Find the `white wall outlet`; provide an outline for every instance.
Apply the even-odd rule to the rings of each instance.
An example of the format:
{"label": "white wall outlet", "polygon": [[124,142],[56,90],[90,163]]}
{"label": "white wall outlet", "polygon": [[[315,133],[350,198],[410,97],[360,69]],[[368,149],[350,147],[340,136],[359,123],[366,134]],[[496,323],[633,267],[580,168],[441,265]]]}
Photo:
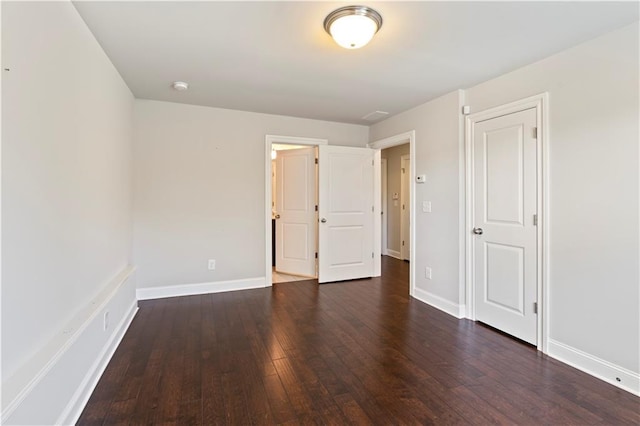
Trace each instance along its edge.
{"label": "white wall outlet", "polygon": [[103,328],[105,332],[109,327],[109,311],[106,311],[104,314],[103,323]]}
{"label": "white wall outlet", "polygon": [[426,181],[426,175],[424,174],[420,174],[422,175],[417,175],[416,178],[415,177],[417,183],[425,183]]}
{"label": "white wall outlet", "polygon": [[426,213],[426,212],[430,212],[429,213],[433,210],[431,210],[431,202],[429,201],[423,201],[422,206],[422,211]]}
{"label": "white wall outlet", "polygon": [[216,260],[214,259],[209,259],[208,262],[208,270],[215,270],[216,266]]}
{"label": "white wall outlet", "polygon": [[428,279],[432,279],[432,269],[429,267],[425,267],[425,278]]}

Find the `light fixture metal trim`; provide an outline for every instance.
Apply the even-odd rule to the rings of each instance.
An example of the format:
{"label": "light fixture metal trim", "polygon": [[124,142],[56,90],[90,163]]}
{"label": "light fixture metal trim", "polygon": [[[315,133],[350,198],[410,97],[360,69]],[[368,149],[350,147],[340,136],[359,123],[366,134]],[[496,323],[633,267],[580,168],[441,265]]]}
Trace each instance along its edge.
{"label": "light fixture metal trim", "polygon": [[340,18],[352,15],[356,15],[368,17],[376,23],[376,33],[379,31],[383,23],[382,16],[375,10],[367,6],[355,5],[338,8],[332,12],[324,19],[324,28],[327,33],[331,35],[330,28],[333,23]]}

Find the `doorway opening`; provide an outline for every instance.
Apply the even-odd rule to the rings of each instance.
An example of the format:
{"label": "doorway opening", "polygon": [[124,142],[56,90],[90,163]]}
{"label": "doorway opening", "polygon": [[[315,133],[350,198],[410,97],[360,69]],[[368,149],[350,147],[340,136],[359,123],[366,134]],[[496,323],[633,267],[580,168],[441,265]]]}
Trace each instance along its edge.
{"label": "doorway opening", "polygon": [[[376,219],[374,229],[378,260],[384,255],[402,259],[403,254],[409,262],[409,294],[413,297],[415,285],[415,264],[414,260],[415,252],[415,179],[415,130],[375,141],[367,145],[370,148],[376,150],[376,179],[375,183]],[[394,200],[398,205],[398,212],[402,211],[402,204],[401,195],[403,191],[401,185],[402,179],[398,179],[399,185],[397,190],[393,189],[390,176],[392,165],[389,154],[395,155],[396,149],[398,153],[398,157],[394,164],[398,166],[400,177],[403,164],[401,156],[406,155],[404,166],[405,170],[405,224],[404,243],[407,251],[402,252],[402,225],[398,221],[397,232],[399,243],[395,250],[391,246],[391,233],[389,219],[392,215],[390,210],[394,207]],[[375,264],[375,276],[381,276],[381,261]],[[397,191],[397,200],[393,199]]]}
{"label": "doorway opening", "polygon": [[411,174],[410,167],[410,145],[406,143],[401,145],[383,149],[381,151],[382,182],[381,187],[381,211],[383,243],[381,253],[397,259],[410,261],[410,196],[409,191],[410,185],[409,178]]}
{"label": "doorway opening", "polygon": [[[273,266],[272,257],[276,257],[276,266],[279,273],[284,261],[290,262],[288,268],[307,266],[307,271],[293,273],[307,277],[316,276],[319,284],[380,276],[380,246],[379,151],[368,147],[328,145],[327,140],[267,135],[265,147],[265,254],[265,286],[271,286],[273,281]],[[272,204],[272,153],[274,144],[303,145],[303,148],[283,150],[281,156],[290,159],[283,173],[291,175],[299,174],[298,178],[289,180],[285,177],[283,181],[292,183],[285,192],[276,194],[275,213]],[[314,152],[308,146],[316,146],[318,155],[317,162],[313,164],[311,155],[306,162],[296,157],[304,157],[304,152]],[[291,196],[289,189],[295,194],[305,193],[303,189],[307,183],[317,180],[317,186],[307,190],[306,195],[301,197]],[[295,215],[306,216],[307,223],[300,221]],[[276,237],[272,233],[274,217],[276,221]],[[276,169],[275,178],[277,191],[279,173]],[[284,251],[277,248],[279,240]],[[276,252],[274,256],[273,246],[276,240]],[[293,237],[297,235],[305,235],[302,239]],[[317,244],[317,251],[310,249]],[[286,219],[284,212],[291,214]],[[317,226],[311,223],[315,219]],[[279,199],[285,201],[281,205]]]}

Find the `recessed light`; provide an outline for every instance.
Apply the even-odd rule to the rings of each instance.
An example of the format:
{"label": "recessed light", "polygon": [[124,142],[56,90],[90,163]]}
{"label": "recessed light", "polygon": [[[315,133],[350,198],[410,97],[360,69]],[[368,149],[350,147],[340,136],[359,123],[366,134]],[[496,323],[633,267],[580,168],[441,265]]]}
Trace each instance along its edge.
{"label": "recessed light", "polygon": [[186,82],[180,81],[176,81],[172,83],[172,88],[178,91],[185,91],[189,88],[189,84]]}

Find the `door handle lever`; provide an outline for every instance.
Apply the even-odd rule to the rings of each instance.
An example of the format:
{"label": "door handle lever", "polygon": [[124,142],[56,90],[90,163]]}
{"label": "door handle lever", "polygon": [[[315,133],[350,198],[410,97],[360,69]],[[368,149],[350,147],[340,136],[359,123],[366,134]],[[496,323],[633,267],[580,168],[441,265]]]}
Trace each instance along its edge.
{"label": "door handle lever", "polygon": [[474,234],[478,235],[482,235],[483,233],[483,229],[481,228],[474,228],[473,231]]}
{"label": "door handle lever", "polygon": [[327,222],[326,218],[321,218],[320,222],[322,223],[326,223]]}
{"label": "door handle lever", "polygon": [[275,217],[275,219],[280,219],[280,215],[278,214],[276,214]]}

